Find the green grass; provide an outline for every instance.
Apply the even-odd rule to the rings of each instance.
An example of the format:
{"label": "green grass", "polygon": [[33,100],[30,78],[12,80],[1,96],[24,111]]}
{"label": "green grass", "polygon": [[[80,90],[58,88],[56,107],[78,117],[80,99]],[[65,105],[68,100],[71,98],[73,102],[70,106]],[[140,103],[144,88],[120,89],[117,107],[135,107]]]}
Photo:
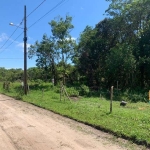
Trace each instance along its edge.
{"label": "green grass", "polygon": [[26,96],[21,93],[18,88],[17,89],[15,84],[14,86],[11,86],[9,92],[0,88],[0,92],[13,97],[22,99],[22,100],[33,104],[60,114],[84,123],[95,127],[95,128],[103,130],[114,134],[120,137],[126,138],[131,140],[137,143],[147,145],[145,146],[150,146],[150,104],[148,103],[128,103],[126,107],[120,107],[120,103],[116,101],[113,102],[113,111],[110,115],[109,110],[109,101],[107,100],[96,98],[81,98],[77,101],[69,101],[68,99],[60,101],[59,86],[58,88],[47,85],[43,86],[45,91],[39,90],[43,88],[42,87],[36,88],[37,89],[33,91],[31,87],[30,93]]}

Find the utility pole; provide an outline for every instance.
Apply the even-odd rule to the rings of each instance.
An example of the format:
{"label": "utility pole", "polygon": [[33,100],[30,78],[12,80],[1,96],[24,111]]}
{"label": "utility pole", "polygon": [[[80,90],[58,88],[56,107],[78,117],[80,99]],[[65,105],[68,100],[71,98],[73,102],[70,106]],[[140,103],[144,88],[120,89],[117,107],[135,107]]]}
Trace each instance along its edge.
{"label": "utility pole", "polygon": [[26,31],[27,33],[26,20],[26,6],[24,6],[24,94],[27,95],[27,38]]}

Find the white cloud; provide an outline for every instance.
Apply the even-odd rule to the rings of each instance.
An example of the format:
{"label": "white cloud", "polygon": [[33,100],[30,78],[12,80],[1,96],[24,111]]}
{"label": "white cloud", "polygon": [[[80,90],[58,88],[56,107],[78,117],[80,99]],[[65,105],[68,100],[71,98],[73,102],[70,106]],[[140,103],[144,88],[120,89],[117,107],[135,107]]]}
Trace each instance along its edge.
{"label": "white cloud", "polygon": [[29,35],[28,37],[28,41],[29,41],[31,42],[35,40],[31,37]]}
{"label": "white cloud", "polygon": [[17,47],[22,48],[24,48],[24,43],[22,42],[23,43],[19,43],[18,42]]}
{"label": "white cloud", "polygon": [[[22,49],[22,51],[24,47],[24,43],[22,42],[20,43],[18,43],[17,46],[18,47]],[[27,44],[27,50],[29,48],[31,44]]]}
{"label": "white cloud", "polygon": [[[12,42],[11,45],[13,44],[16,46],[14,47],[18,47],[16,48],[23,52],[24,50],[24,42],[15,41],[11,38],[5,33],[1,33],[0,36],[0,48],[4,42],[7,42],[3,45],[4,49],[0,49],[0,51],[9,50],[10,46],[7,45],[11,42]],[[29,48],[31,44],[27,43],[27,51],[28,49]],[[6,47],[8,48],[5,48]]]}
{"label": "white cloud", "polygon": [[8,37],[6,33],[2,33],[0,36],[0,42],[2,42],[8,39]]}

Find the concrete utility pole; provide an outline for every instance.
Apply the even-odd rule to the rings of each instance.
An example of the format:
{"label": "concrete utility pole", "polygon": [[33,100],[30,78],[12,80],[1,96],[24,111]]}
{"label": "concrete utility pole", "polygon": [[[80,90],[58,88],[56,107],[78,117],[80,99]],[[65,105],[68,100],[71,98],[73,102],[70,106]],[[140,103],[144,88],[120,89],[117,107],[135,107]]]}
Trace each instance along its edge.
{"label": "concrete utility pole", "polygon": [[24,94],[27,95],[27,38],[26,31],[27,33],[26,20],[26,6],[24,6]]}

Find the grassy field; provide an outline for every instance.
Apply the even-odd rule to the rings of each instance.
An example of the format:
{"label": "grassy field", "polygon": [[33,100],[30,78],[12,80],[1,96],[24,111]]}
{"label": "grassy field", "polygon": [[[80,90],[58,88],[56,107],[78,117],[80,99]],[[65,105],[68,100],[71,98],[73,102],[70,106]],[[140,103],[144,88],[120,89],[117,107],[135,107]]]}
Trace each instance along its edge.
{"label": "grassy field", "polygon": [[78,99],[69,100],[66,98],[60,101],[60,97],[59,88],[54,87],[51,85],[47,85],[40,87],[35,87],[32,85],[29,93],[27,96],[23,95],[20,85],[15,84],[11,85],[9,91],[3,89],[1,84],[0,92],[10,96],[14,97],[41,107],[76,120],[92,126],[99,129],[115,134],[117,136],[132,140],[133,142],[145,145],[150,147],[150,103],[128,103],[127,106],[123,107],[120,106],[120,102],[114,101],[113,104],[113,110],[111,114],[109,112],[110,108],[110,104],[109,100],[97,98],[90,97],[90,98],[79,97]]}

